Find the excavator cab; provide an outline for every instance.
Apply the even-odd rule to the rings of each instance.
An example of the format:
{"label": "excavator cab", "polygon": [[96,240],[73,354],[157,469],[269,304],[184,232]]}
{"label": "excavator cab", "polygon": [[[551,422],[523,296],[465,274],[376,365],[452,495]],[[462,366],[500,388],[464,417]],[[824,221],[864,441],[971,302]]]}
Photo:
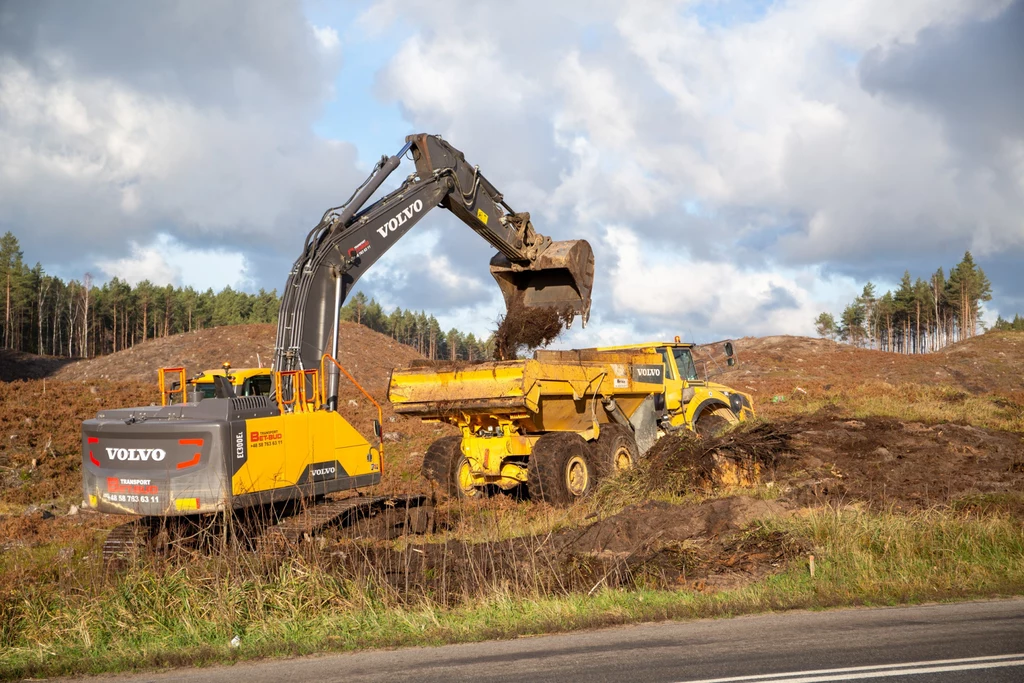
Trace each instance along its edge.
{"label": "excavator cab", "polygon": [[594,255],[590,245],[586,240],[552,241],[529,267],[513,263],[502,253],[495,254],[490,263],[490,271],[500,288],[508,310],[521,306],[528,308],[552,308],[560,310],[571,309],[573,314],[581,316],[584,326],[589,318],[594,274]]}

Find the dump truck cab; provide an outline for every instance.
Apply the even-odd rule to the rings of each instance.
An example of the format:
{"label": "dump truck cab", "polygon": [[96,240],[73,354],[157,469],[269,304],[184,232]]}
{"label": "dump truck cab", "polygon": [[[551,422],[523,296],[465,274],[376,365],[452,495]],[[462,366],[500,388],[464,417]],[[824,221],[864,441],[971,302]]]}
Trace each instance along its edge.
{"label": "dump truck cab", "polygon": [[271,394],[273,382],[271,370],[266,368],[249,368],[233,369],[229,367],[222,369],[204,371],[189,382],[201,398],[215,398],[215,376],[227,376],[235,391],[236,396],[267,396]]}
{"label": "dump truck cab", "polygon": [[216,398],[216,377],[227,377],[235,396],[271,396],[273,388],[273,372],[268,368],[250,368],[232,369],[229,363],[224,363],[221,369],[206,370],[191,378],[186,379],[185,369],[180,367],[160,368],[158,372],[162,405]]}
{"label": "dump truck cab", "polygon": [[[722,384],[710,381],[705,372],[698,371],[698,362],[694,357],[695,344],[682,342],[677,337],[673,342],[649,342],[622,346],[602,347],[598,351],[653,351],[661,356],[665,369],[665,388],[663,398],[663,414],[660,426],[667,431],[688,428],[703,434],[713,431],[725,425],[754,418],[753,405],[751,396]],[[725,355],[730,366],[734,363],[732,342],[724,342]]]}

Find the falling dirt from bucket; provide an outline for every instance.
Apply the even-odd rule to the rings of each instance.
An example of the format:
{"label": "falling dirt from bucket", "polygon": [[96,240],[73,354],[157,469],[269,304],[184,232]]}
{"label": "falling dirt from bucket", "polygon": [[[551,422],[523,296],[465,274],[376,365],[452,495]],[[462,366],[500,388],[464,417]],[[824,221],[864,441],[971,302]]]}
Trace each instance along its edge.
{"label": "falling dirt from bucket", "polygon": [[526,307],[520,299],[514,299],[494,332],[494,356],[496,360],[508,360],[515,359],[520,349],[534,349],[548,345],[558,337],[571,323],[574,317],[574,311],[570,306],[554,307]]}

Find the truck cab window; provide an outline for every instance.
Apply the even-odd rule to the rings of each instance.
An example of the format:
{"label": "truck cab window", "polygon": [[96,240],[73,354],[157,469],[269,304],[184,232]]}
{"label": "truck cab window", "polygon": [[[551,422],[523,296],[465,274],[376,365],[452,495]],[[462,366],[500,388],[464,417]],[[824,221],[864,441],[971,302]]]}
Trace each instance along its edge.
{"label": "truck cab window", "polygon": [[687,380],[693,381],[698,379],[697,373],[690,349],[686,348],[677,347],[673,349],[673,353],[681,378]]}

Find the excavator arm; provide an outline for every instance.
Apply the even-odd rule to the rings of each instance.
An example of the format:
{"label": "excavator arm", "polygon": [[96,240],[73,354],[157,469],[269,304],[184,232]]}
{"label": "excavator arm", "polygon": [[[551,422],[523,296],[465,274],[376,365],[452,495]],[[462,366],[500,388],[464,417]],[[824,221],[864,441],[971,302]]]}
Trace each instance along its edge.
{"label": "excavator arm", "polygon": [[[550,307],[580,315],[585,323],[589,315],[594,269],[593,250],[585,240],[555,242],[534,230],[528,213],[515,213],[494,186],[461,153],[438,136],[419,134],[407,137],[406,145],[394,156],[384,158],[346,204],[328,210],[307,237],[302,253],[291,269],[283,294],[279,316],[274,366],[278,371],[316,368],[333,340],[332,355],[337,356],[338,312],[356,282],[385,252],[437,205],[448,209],[499,251],[490,262],[491,273],[498,283],[507,306]],[[364,208],[366,204],[410,151],[416,168],[397,189]],[[336,407],[337,375],[331,376],[327,404]]]}

